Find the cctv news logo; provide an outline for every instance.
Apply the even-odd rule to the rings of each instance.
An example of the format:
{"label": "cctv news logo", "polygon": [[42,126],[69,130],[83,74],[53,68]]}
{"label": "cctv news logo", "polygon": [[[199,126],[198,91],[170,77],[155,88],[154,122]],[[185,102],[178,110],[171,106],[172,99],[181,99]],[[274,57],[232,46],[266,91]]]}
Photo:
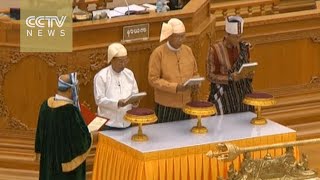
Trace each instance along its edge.
{"label": "cctv news logo", "polygon": [[67,17],[65,16],[61,16],[60,18],[57,16],[37,16],[39,17],[33,16],[29,16],[26,20],[26,25],[31,29],[27,29],[27,37],[31,37],[36,36],[40,37],[45,36],[53,37],[56,36],[64,37],[66,35],[65,30],[64,28],[63,30],[63,26]]}

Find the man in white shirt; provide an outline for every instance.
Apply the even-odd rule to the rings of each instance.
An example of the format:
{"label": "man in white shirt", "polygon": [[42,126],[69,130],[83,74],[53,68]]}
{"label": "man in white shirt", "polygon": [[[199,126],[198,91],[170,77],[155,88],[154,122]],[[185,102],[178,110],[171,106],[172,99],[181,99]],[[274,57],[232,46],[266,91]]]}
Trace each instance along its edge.
{"label": "man in white shirt", "polygon": [[108,62],[109,66],[101,70],[95,75],[94,80],[94,93],[95,101],[98,107],[97,112],[99,116],[107,118],[109,120],[106,124],[110,129],[115,128],[126,128],[130,126],[130,122],[124,120],[123,118],[128,110],[132,109],[133,104],[127,104],[123,101],[132,94],[138,93],[138,87],[134,75],[132,71],[126,68],[126,66],[129,60],[127,56],[127,50],[122,44],[118,43],[112,43],[108,48]]}

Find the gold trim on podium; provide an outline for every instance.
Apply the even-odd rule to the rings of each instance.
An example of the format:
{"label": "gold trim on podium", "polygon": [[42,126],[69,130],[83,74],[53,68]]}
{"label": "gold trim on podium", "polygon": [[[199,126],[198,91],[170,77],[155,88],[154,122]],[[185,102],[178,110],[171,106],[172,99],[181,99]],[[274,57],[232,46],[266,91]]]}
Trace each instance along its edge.
{"label": "gold trim on podium", "polygon": [[255,107],[255,112],[256,110],[257,117],[256,117],[251,120],[251,124],[258,125],[263,125],[267,123],[266,119],[261,115],[261,107],[270,106],[276,104],[276,99],[275,101],[274,97],[268,98],[259,98],[245,97],[243,101],[244,104],[250,105]]}
{"label": "gold trim on podium", "polygon": [[197,116],[197,125],[193,127],[192,126],[191,132],[195,134],[204,134],[208,132],[208,129],[204,126],[202,125],[201,121],[201,117],[204,116],[208,116],[212,115],[216,113],[216,108],[214,106],[206,107],[192,107],[187,105],[187,106],[184,107],[183,110],[185,113],[193,116]]}
{"label": "gold trim on podium", "polygon": [[124,117],[124,119],[132,123],[137,123],[139,125],[138,129],[138,133],[133,135],[131,139],[133,141],[139,142],[148,141],[148,136],[142,132],[142,124],[147,124],[152,123],[157,121],[157,117],[154,113],[150,115],[144,115],[144,116],[129,114],[127,113]]}

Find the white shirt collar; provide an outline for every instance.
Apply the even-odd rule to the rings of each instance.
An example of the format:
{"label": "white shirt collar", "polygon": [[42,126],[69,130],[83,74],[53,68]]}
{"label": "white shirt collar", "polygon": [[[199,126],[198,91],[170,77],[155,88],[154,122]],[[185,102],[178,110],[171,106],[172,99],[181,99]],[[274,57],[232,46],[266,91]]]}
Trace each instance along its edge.
{"label": "white shirt collar", "polygon": [[176,52],[180,50],[182,48],[175,49],[177,48],[172,47],[169,42],[170,41],[167,41],[167,45],[169,49]]}
{"label": "white shirt collar", "polygon": [[73,103],[73,100],[70,99],[65,97],[58,94],[56,94],[54,98],[56,100],[61,100],[71,102]]}

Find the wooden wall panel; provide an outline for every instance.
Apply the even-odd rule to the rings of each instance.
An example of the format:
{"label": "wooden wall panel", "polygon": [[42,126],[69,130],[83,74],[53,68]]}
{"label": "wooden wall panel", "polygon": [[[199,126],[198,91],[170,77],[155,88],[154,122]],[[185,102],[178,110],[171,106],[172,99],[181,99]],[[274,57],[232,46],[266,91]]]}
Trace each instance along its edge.
{"label": "wooden wall panel", "polygon": [[7,74],[4,82],[3,91],[5,99],[4,99],[11,114],[13,114],[15,119],[20,121],[29,128],[35,128],[36,126],[38,115],[34,110],[39,109],[39,105],[47,98],[48,94],[53,94],[57,86],[56,74],[54,70],[50,68],[48,64],[44,61],[42,61],[39,57],[29,56],[22,59],[13,66]]}
{"label": "wooden wall panel", "polygon": [[320,70],[320,43],[314,42],[310,37],[305,39],[291,40],[262,44],[255,45],[251,53],[251,59],[259,63],[254,81],[254,89],[259,90],[269,89],[274,88],[283,88],[283,87],[299,85],[309,83],[313,76],[319,76]]}

